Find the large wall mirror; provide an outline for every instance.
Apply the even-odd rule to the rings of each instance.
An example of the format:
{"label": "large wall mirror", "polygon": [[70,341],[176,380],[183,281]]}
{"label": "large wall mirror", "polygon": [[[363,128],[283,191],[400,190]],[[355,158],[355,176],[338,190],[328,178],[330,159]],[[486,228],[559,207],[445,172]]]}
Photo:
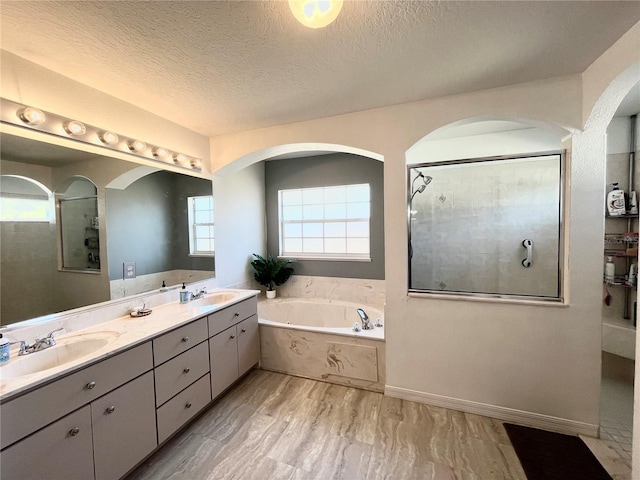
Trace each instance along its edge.
{"label": "large wall mirror", "polygon": [[[0,132],[0,200],[1,204],[0,239],[1,248],[0,269],[1,306],[0,324],[4,325],[84,306],[160,289],[163,282],[168,286],[203,280],[215,276],[213,238],[208,241],[209,249],[195,251],[191,233],[199,230],[193,225],[193,198],[212,197],[212,181],[198,177],[163,170],[76,149]],[[207,219],[208,232],[213,237],[213,211]]]}

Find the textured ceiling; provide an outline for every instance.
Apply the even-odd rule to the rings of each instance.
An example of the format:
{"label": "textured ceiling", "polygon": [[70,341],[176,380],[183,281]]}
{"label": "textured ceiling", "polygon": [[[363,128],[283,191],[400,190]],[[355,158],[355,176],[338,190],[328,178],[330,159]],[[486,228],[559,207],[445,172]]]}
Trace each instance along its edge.
{"label": "textured ceiling", "polygon": [[286,1],[158,1],[154,2],[100,1],[55,1],[41,2],[1,0],[1,48],[208,136],[334,115],[412,101],[542,79],[580,73],[640,18],[640,1],[374,1],[345,1],[343,10],[335,23],[324,29],[312,30],[299,25],[290,14]]}

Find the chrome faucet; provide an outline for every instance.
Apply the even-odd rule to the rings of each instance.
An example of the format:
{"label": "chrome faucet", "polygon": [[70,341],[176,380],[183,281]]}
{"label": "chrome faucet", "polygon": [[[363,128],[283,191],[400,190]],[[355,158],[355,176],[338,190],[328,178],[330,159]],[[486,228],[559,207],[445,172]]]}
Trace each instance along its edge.
{"label": "chrome faucet", "polygon": [[33,345],[30,345],[28,341],[24,341],[14,342],[12,343],[20,343],[20,349],[18,354],[21,356],[44,350],[51,347],[57,345],[53,333],[61,331],[65,328],[59,328],[52,331],[45,337],[41,339],[36,339]]}
{"label": "chrome faucet", "polygon": [[190,294],[190,300],[193,300],[203,298],[207,292],[206,293],[206,288],[207,287],[203,288],[196,293],[195,294],[193,293]]}
{"label": "chrome faucet", "polygon": [[361,319],[362,325],[362,329],[365,330],[370,330],[374,329],[374,327],[369,318],[362,308],[357,308],[357,312]]}

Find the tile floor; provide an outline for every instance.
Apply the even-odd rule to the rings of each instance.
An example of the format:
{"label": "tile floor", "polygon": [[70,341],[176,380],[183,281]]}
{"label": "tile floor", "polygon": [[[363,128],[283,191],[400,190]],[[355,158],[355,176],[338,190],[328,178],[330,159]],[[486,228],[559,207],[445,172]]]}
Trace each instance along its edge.
{"label": "tile floor", "polygon": [[612,378],[602,377],[601,402],[600,438],[608,443],[617,451],[621,458],[631,466],[632,433],[633,423],[633,384],[620,378]]}

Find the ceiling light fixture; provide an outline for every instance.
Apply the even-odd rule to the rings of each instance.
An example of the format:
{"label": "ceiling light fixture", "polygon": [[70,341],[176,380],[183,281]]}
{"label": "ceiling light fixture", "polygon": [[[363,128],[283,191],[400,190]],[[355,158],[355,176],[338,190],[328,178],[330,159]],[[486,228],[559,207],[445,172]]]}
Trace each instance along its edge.
{"label": "ceiling light fixture", "polygon": [[134,140],[128,143],[129,149],[137,153],[142,153],[147,147],[146,143],[143,142],[139,140]]}
{"label": "ceiling light fixture", "polygon": [[343,4],[343,0],[288,0],[289,6],[295,18],[303,25],[310,28],[321,28],[325,27],[334,21],[341,11]]}
{"label": "ceiling light fixture", "polygon": [[108,131],[103,131],[99,136],[100,141],[105,144],[109,145],[113,145],[117,144],[119,140],[119,136],[116,133]]}
{"label": "ceiling light fixture", "polygon": [[86,126],[81,122],[73,120],[68,121],[64,122],[63,126],[66,132],[71,135],[84,135],[86,132]]}
{"label": "ceiling light fixture", "polygon": [[45,121],[46,117],[44,113],[40,110],[36,108],[30,107],[24,107],[17,112],[20,119],[24,122],[31,125],[40,125]]}

